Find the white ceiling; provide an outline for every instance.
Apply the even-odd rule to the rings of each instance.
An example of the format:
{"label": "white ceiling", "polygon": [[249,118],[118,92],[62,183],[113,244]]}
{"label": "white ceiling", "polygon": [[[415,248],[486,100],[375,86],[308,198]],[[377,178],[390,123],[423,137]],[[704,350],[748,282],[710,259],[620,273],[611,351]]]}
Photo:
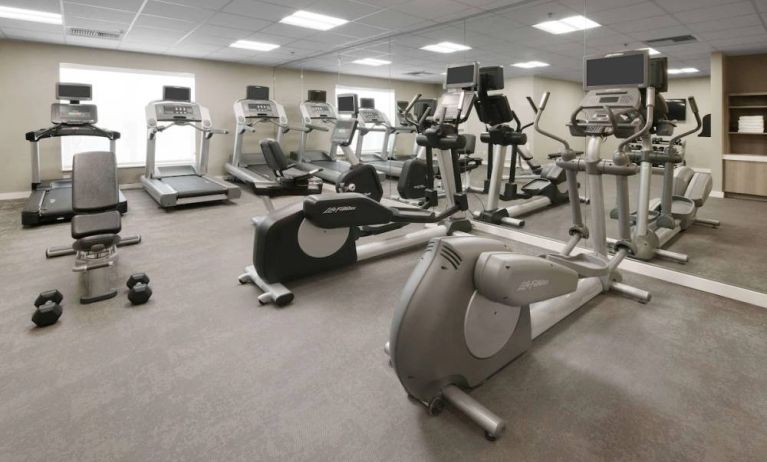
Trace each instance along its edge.
{"label": "white ceiling", "polygon": [[[34,23],[0,18],[0,38],[17,39],[210,59],[336,72],[340,65],[344,73],[438,82],[447,64],[478,60],[484,65],[507,65],[519,61],[536,60],[551,63],[550,67],[528,71],[507,67],[507,75],[541,75],[579,81],[583,55],[644,47],[644,40],[691,34],[698,42],[658,49],[669,58],[671,67],[695,67],[708,74],[710,52],[741,53],[767,51],[767,0],[328,0],[0,0],[0,5],[64,13],[64,26]],[[351,22],[326,33],[282,24],[277,21],[299,9],[345,18]],[[555,36],[532,28],[531,24],[581,13],[603,25],[588,31]],[[68,26],[124,33],[120,41],[77,38],[65,34]],[[420,47],[445,40],[471,45],[471,51],[446,55],[423,51]],[[280,48],[269,53],[229,48],[230,42],[243,39],[280,44]],[[350,63],[365,56],[393,61],[391,66],[371,67]],[[431,74],[412,77],[405,73],[425,70]]]}

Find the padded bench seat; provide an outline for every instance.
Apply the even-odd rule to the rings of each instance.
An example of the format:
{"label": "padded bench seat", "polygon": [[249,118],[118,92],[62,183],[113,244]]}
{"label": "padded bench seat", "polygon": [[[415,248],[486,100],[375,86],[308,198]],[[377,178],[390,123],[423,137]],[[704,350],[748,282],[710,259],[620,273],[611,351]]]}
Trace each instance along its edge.
{"label": "padded bench seat", "polygon": [[118,234],[121,230],[121,220],[120,213],[115,210],[105,212],[92,214],[75,215],[72,220],[71,225],[71,229],[72,237],[76,239],[84,238],[89,236],[107,234]]}

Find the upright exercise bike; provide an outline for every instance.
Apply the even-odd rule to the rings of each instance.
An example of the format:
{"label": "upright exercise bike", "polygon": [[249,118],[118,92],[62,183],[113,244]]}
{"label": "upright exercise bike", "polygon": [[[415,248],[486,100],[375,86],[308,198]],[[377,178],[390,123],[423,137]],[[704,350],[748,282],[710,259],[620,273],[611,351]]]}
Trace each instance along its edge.
{"label": "upright exercise bike", "polygon": [[[407,283],[394,315],[386,350],[398,379],[410,397],[424,404],[433,416],[442,411],[446,403],[452,404],[483,429],[487,438],[494,441],[505,429],[505,421],[463,391],[479,386],[528,349],[532,340],[601,293],[613,291],[641,302],[648,302],[651,297],[648,292],[623,284],[617,267],[632,250],[628,229],[623,232],[618,252],[608,258],[602,176],[607,173],[616,177],[620,217],[625,221],[629,217],[627,176],[637,173],[637,167],[620,151],[611,162],[600,157],[601,145],[608,137],[635,138],[648,131],[651,124],[637,125],[637,118],[623,119],[616,114],[639,111],[643,101],[638,87],[648,87],[648,53],[602,57],[587,60],[584,87],[588,92],[573,117],[570,129],[572,136],[587,137],[585,159],[579,159],[565,141],[546,132],[536,123],[537,131],[560,142],[566,147],[557,162],[566,172],[573,222],[569,240],[561,253],[536,257],[511,253],[500,241],[476,237],[450,237],[432,240]],[[592,194],[590,210],[591,227],[586,227],[581,212],[576,172],[585,172]],[[573,254],[576,244],[590,237],[593,253]],[[545,93],[539,111],[544,111],[549,96]],[[586,121],[577,121],[574,116],[583,111]],[[627,75],[627,69],[635,69],[635,75]],[[597,77],[593,73],[594,68],[602,71]]]}

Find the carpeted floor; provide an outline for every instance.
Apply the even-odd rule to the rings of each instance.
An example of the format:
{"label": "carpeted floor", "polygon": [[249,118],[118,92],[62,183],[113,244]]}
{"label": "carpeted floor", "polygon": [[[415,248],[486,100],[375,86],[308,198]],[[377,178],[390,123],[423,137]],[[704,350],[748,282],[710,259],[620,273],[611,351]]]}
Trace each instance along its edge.
{"label": "carpeted floor", "polygon": [[[510,422],[505,436],[495,443],[487,442],[477,428],[451,409],[435,418],[407,399],[383,352],[394,306],[420,252],[407,253],[294,283],[296,302],[285,309],[257,305],[257,288],[237,284],[237,277],[251,258],[252,232],[249,217],[264,212],[261,203],[247,192],[236,204],[189,208],[170,212],[159,210],[142,190],[127,191],[131,211],[124,218],[124,233],[140,232],[144,238],[142,245],[120,249],[120,281],[136,270],[149,273],[156,294],[148,305],[131,308],[123,292],[116,299],[88,306],[77,305],[76,275],[71,272],[72,258],[45,260],[43,250],[50,245],[70,242],[67,224],[23,231],[19,225],[20,203],[0,203],[0,457],[1,461],[326,461],[671,460],[676,461],[767,460],[767,368],[767,311],[629,274],[628,281],[654,292],[654,301],[645,306],[611,295],[598,298],[536,340],[531,350],[472,394]],[[37,292],[57,287],[66,295],[64,316],[56,326],[36,331],[29,320]],[[539,253],[536,249],[513,246],[522,252]]]}
{"label": "carpeted floor", "polygon": [[[762,292],[767,291],[767,246],[762,245],[764,233],[767,228],[767,202],[753,200],[710,198],[698,212],[698,217],[719,219],[722,223],[719,228],[696,224],[676,237],[666,249],[689,255],[689,262],[685,264],[656,258],[652,263],[663,267]],[[520,231],[565,241],[572,220],[569,206],[563,205],[542,210],[525,217],[526,224]],[[612,177],[604,177],[605,196],[609,202],[615,200],[615,183]],[[635,210],[638,188],[638,177],[630,177],[629,187],[631,207]],[[662,177],[654,174],[652,181],[652,197],[660,197]],[[482,209],[487,200],[486,195],[471,195],[473,209]],[[608,236],[617,237],[618,232],[617,222],[607,216]],[[473,173],[474,186],[480,186],[485,171],[482,167]],[[588,217],[588,206],[583,204],[584,217]],[[515,202],[505,202],[507,207]]]}

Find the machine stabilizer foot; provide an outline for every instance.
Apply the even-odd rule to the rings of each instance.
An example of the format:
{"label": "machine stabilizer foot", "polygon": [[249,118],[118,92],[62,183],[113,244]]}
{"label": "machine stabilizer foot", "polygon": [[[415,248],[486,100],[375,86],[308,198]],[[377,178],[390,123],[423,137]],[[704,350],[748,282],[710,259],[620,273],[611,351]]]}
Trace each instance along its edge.
{"label": "machine stabilizer foot", "polygon": [[454,385],[449,385],[442,390],[442,394],[445,400],[462,412],[484,430],[486,438],[493,441],[502,435],[505,430],[505,421],[470,396],[458,387]]}

